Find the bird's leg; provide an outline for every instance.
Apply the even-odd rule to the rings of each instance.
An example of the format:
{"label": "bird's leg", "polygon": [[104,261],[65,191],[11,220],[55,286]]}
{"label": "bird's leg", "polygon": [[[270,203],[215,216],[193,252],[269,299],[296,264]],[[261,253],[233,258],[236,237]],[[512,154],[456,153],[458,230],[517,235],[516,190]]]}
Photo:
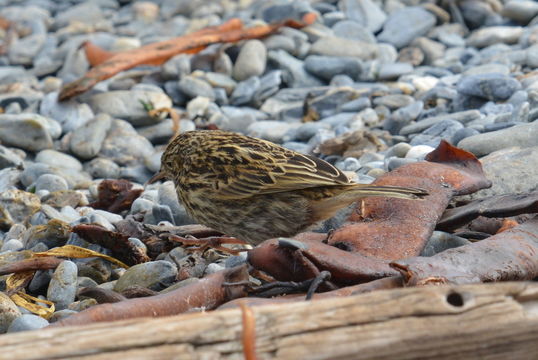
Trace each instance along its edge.
{"label": "bird's leg", "polygon": [[246,249],[235,250],[222,246],[224,244],[239,244],[244,245],[248,244],[244,241],[233,237],[229,237],[213,236],[199,239],[194,237],[190,235],[186,235],[185,237],[180,236],[171,234],[168,234],[168,239],[172,241],[180,242],[184,245],[191,246],[196,246],[191,249],[186,249],[192,251],[198,251],[202,252],[209,248],[213,248],[213,249],[234,255],[238,255],[241,251],[245,251]]}
{"label": "bird's leg", "polygon": [[321,284],[329,280],[331,276],[330,272],[326,271],[321,271],[317,276],[311,279],[299,282],[289,281],[288,282],[278,281],[267,283],[253,289],[256,295],[260,297],[271,297],[284,294],[303,292],[307,291],[306,300],[310,300],[315,292]]}

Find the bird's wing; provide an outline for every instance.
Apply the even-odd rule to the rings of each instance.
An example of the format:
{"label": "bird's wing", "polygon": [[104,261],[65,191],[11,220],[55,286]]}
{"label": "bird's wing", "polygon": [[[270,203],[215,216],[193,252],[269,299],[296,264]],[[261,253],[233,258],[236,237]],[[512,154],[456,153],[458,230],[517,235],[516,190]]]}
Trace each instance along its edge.
{"label": "bird's wing", "polygon": [[265,141],[263,145],[255,144],[251,147],[244,144],[234,147],[228,151],[231,157],[224,164],[219,165],[219,171],[228,175],[216,182],[219,195],[224,198],[243,198],[258,194],[268,194],[321,186],[341,185],[350,183],[347,176],[335,167],[328,163],[316,157],[302,154],[285,149]]}

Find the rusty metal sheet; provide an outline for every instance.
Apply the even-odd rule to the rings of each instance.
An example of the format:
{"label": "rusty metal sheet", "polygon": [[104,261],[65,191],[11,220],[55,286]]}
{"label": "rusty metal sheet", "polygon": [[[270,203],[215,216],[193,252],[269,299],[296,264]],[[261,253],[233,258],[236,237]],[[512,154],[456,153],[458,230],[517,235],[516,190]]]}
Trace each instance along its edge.
{"label": "rusty metal sheet", "polygon": [[485,178],[480,162],[470,153],[452,146],[444,141],[425,158],[429,161],[407,164],[375,180],[374,185],[392,185],[421,188],[430,193],[424,200],[409,200],[369,197],[361,201],[345,226],[332,233],[328,240],[329,244],[368,256],[390,260],[418,255],[431,235],[437,222],[443,213],[451,198],[456,195],[464,195],[491,186],[491,182]]}
{"label": "rusty metal sheet", "polygon": [[309,237],[303,235],[300,241],[296,239],[274,239],[266,241],[259,246],[249,251],[247,260],[257,269],[268,273],[276,279],[282,281],[301,281],[310,279],[316,276],[323,270],[331,272],[331,282],[340,285],[356,284],[398,274],[389,265],[387,261],[367,257],[357,253],[348,252],[320,242],[320,233]]}
{"label": "rusty metal sheet", "polygon": [[437,225],[437,228],[445,231],[452,230],[469,222],[480,216],[489,217],[507,217],[538,212],[538,190],[527,194],[509,194],[490,197],[473,201],[465,205],[446,210]]}
{"label": "rusty metal sheet", "polygon": [[519,280],[529,280],[538,276],[538,215],[532,219],[522,224],[475,243],[444,251],[431,257],[415,257],[392,262],[391,266],[399,271],[404,277],[407,286],[422,285],[437,283],[451,283],[458,284],[480,282]]}

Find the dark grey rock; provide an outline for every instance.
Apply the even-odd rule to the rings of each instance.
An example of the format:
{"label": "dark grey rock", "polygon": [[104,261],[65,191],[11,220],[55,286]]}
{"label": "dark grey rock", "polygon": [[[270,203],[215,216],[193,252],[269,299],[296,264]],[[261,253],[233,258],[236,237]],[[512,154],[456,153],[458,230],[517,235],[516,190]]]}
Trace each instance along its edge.
{"label": "dark grey rock", "polygon": [[420,120],[417,122],[403,127],[400,132],[400,135],[406,135],[420,132],[428,128],[436,123],[446,119],[452,119],[457,121],[463,124],[466,124],[474,120],[481,118],[481,113],[477,110],[468,110],[459,112],[430,117]]}
{"label": "dark grey rock", "polygon": [[404,47],[411,43],[414,39],[427,33],[432,28],[433,28],[436,22],[435,16],[421,7],[406,7],[391,13],[383,26],[383,30],[377,37],[378,41],[382,42],[386,42],[393,45],[399,49]]}
{"label": "dark grey rock", "polygon": [[119,278],[114,287],[114,291],[121,292],[129,287],[136,285],[158,291],[168,286],[174,282],[178,271],[177,267],[168,261],[158,260],[132,266]]}
{"label": "dark grey rock", "polygon": [[310,74],[305,70],[303,62],[282,50],[274,50],[268,52],[268,59],[284,71],[283,77],[285,78],[285,82],[291,87],[305,87],[318,86],[322,85],[322,81]]}
{"label": "dark grey rock", "polygon": [[400,130],[405,126],[409,124],[417,118],[423,110],[424,106],[423,101],[416,101],[408,105],[401,107],[392,113],[386,120],[383,124],[383,128],[388,131],[392,134],[399,134]]}
{"label": "dark grey rock", "polygon": [[411,64],[402,62],[398,62],[394,63],[390,63],[380,64],[379,71],[377,76],[379,80],[393,80],[397,79],[401,76],[411,73],[413,71],[413,67]]}
{"label": "dark grey rock", "polygon": [[421,252],[420,256],[429,257],[448,249],[454,248],[465,245],[471,244],[470,240],[444,232],[438,231],[434,231],[424,248]]}
{"label": "dark grey rock", "polygon": [[521,89],[521,84],[514,78],[500,74],[494,73],[489,74],[473,75],[464,77],[459,81],[457,86],[458,92],[467,95],[475,96],[493,101],[506,100],[512,96],[517,90]]}
{"label": "dark grey rock", "polygon": [[356,80],[360,76],[361,70],[361,63],[359,59],[347,57],[336,57],[326,56],[310,55],[305,59],[304,66],[307,71],[325,80],[330,81],[335,75],[342,74],[347,75]]}
{"label": "dark grey rock", "polygon": [[256,92],[259,88],[261,83],[259,78],[257,76],[253,76],[245,80],[240,82],[235,89],[232,94],[230,100],[230,104],[237,106],[247,104],[251,102]]}
{"label": "dark grey rock", "polygon": [[190,76],[184,76],[179,82],[179,89],[190,98],[194,98],[198,96],[205,97],[213,101],[215,98],[213,90],[210,84],[204,80],[199,78],[194,77],[189,75]]}
{"label": "dark grey rock", "polygon": [[376,32],[380,30],[387,18],[387,16],[383,10],[379,7],[377,3],[370,0],[341,0],[339,3],[339,7],[346,15],[348,19],[355,21],[372,32]]}
{"label": "dark grey rock", "polygon": [[478,156],[483,156],[496,151],[515,146],[524,147],[533,147],[538,146],[538,122],[536,122],[514,126],[506,129],[477,135],[465,138],[459,142],[458,146],[465,150],[469,151]]}
{"label": "dark grey rock", "polygon": [[464,139],[468,137],[470,137],[479,134],[479,133],[480,132],[475,129],[466,127],[459,130],[455,132],[450,141],[450,143],[454,145],[454,146],[458,146],[459,142]]}
{"label": "dark grey rock", "polygon": [[40,114],[44,116],[55,120],[61,125],[63,132],[73,131],[83,125],[94,117],[94,113],[88,104],[80,103],[75,100],[71,100],[60,102],[58,102],[58,92],[52,92],[44,96],[39,108]]}
{"label": "dark grey rock", "polygon": [[437,147],[442,139],[450,141],[456,132],[465,127],[459,122],[451,119],[447,119],[439,122],[433,125],[432,126],[413,138],[410,143],[412,145],[428,145],[433,147]]}

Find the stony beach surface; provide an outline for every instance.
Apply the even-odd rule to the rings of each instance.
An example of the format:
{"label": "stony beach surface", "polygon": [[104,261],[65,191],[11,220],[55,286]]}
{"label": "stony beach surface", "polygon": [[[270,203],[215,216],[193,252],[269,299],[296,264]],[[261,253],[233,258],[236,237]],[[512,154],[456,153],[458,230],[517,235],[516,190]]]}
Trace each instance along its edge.
{"label": "stony beach surface", "polygon": [[[0,266],[28,256],[28,251],[39,252],[70,243],[109,255],[110,250],[87,242],[74,233],[54,232],[49,222],[73,225],[92,223],[113,231],[123,219],[135,215],[145,224],[184,225],[193,223],[177,200],[172,182],[142,186],[160,168],[160,156],[174,132],[172,118],[149,115],[144,103],[156,108],[174,108],[181,116],[179,131],[218,128],[266,139],[303,153],[315,154],[348,172],[357,182],[370,183],[386,172],[421,159],[444,140],[478,156],[494,186],[466,197],[473,199],[495,194],[530,192],[537,189],[538,179],[538,2],[527,0],[464,0],[446,8],[443,1],[396,0],[282,1],[245,0],[239,1],[167,0],[145,1],[105,0],[98,1],[0,0],[0,15],[14,24],[11,29],[0,29],[0,130]],[[29,293],[55,303],[56,311],[49,321],[15,305],[9,297],[0,291],[0,333],[37,329],[95,304],[95,300],[77,300],[77,290],[83,287],[100,287],[120,292],[135,285],[159,292],[177,283],[178,274],[193,255],[178,247],[152,261],[124,270],[98,258],[64,260],[55,270],[39,271],[27,288]],[[87,40],[106,50],[116,52],[175,37],[237,17],[246,24],[273,23],[291,17],[298,18],[311,11],[317,15],[316,23],[301,29],[283,28],[269,37],[232,44],[214,44],[195,55],[179,54],[160,66],[139,66],[97,84],[93,89],[69,101],[57,102],[61,86],[79,78],[90,68],[81,45]],[[104,179],[127,179],[142,192],[129,209],[114,213],[88,206],[96,200],[99,183]],[[215,252],[199,261],[193,279],[245,262],[244,254],[232,258]],[[136,247],[146,247],[138,238],[129,239]],[[0,289],[5,291],[6,281],[2,276]]]}

